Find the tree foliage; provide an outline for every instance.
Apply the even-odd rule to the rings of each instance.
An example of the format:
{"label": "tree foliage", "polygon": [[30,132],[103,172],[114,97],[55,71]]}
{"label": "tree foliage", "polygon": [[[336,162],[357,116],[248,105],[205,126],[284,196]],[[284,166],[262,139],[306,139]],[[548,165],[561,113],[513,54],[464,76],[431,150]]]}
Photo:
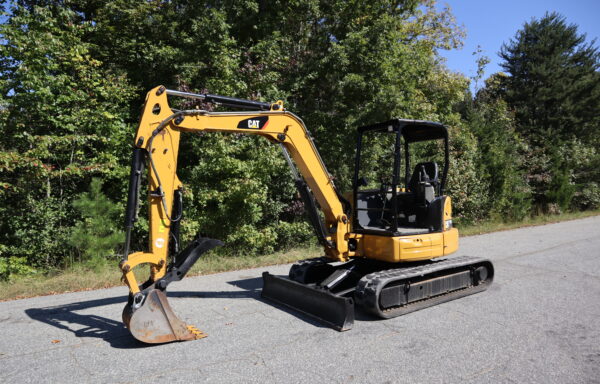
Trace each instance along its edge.
{"label": "tree foliage", "polygon": [[[317,0],[268,1],[251,0],[91,1],[21,0],[5,4],[5,18],[0,27],[0,253],[6,262],[0,274],[58,267],[74,257],[92,258],[118,251],[117,228],[124,203],[131,143],[145,91],[159,84],[185,91],[197,91],[269,101],[283,99],[287,108],[303,118],[340,190],[350,189],[357,126],[397,117],[439,121],[449,126],[452,152],[449,185],[457,221],[476,222],[492,217],[504,220],[520,219],[529,212],[531,197],[584,208],[597,208],[600,198],[598,177],[597,54],[595,48],[556,15],[530,23],[503,49],[508,75],[495,75],[473,99],[469,92],[469,79],[446,70],[438,50],[460,48],[464,34],[448,8],[440,9],[434,0],[321,1]],[[185,243],[199,232],[227,241],[227,252],[267,253],[306,241],[313,237],[285,162],[277,147],[262,139],[240,135],[208,134],[183,137],[178,172],[185,185],[185,210],[181,228]],[[145,248],[147,225],[143,212],[137,225],[134,248]],[[187,103],[176,107],[217,108]],[[542,140],[550,133],[557,141]]]}
{"label": "tree foliage", "polygon": [[79,261],[84,260],[93,264],[101,263],[105,260],[113,257],[117,246],[122,242],[123,237],[123,233],[117,229],[117,220],[120,210],[114,204],[102,191],[102,181],[98,178],[93,178],[91,182],[89,192],[82,193],[73,201],[72,206],[80,213],[82,220],[75,225],[68,240],[68,244],[78,251],[79,255]]}
{"label": "tree foliage", "polygon": [[[504,77],[504,97],[509,105],[514,110],[518,131],[526,140],[529,145],[527,160],[529,182],[533,190],[534,201],[540,210],[565,209],[572,205],[589,206],[589,202],[580,194],[576,200],[576,184],[598,182],[600,175],[597,171],[590,181],[588,172],[582,178],[582,165],[575,161],[577,154],[569,150],[586,151],[599,147],[600,117],[598,113],[600,106],[600,55],[594,41],[586,42],[586,36],[578,33],[577,26],[566,22],[565,18],[556,13],[547,13],[542,19],[533,19],[525,24],[509,42],[503,45],[500,55],[504,61],[502,65],[510,76]],[[581,147],[573,147],[571,143],[578,141]]]}
{"label": "tree foliage", "polygon": [[92,175],[98,175],[114,182],[113,194],[123,195],[122,180],[126,176],[125,159],[131,128],[125,121],[129,115],[125,107],[134,94],[125,77],[105,67],[102,62],[92,56],[92,44],[86,41],[86,36],[94,27],[90,22],[82,22],[75,11],[57,4],[44,7],[36,6],[29,8],[14,6],[7,20],[0,28],[4,43],[0,45],[0,87],[1,91],[0,156],[0,243],[7,247],[9,256],[27,259],[30,265],[45,268],[61,265],[69,256],[71,251],[67,241],[76,216],[71,207],[71,201],[77,193],[85,189]]}

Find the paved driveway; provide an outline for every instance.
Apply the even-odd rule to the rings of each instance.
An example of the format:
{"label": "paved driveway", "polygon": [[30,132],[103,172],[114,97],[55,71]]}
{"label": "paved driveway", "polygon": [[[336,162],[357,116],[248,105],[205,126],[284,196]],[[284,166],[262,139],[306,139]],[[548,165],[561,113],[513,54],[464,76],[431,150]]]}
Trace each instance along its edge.
{"label": "paved driveway", "polygon": [[190,382],[229,383],[366,383],[433,383],[495,383],[499,382],[558,383],[600,383],[600,217],[463,238],[459,254],[486,256],[496,265],[495,282],[488,291],[390,320],[377,320],[359,312],[353,330],[342,333],[324,327],[307,318],[270,305],[259,298],[262,270],[285,275],[289,266],[278,266],[190,278],[171,286],[170,301],[178,316],[209,334],[208,339],[148,347],[133,340],[119,319],[126,299],[125,287],[36,298],[0,303],[0,383],[67,383],[110,382],[159,383]]}

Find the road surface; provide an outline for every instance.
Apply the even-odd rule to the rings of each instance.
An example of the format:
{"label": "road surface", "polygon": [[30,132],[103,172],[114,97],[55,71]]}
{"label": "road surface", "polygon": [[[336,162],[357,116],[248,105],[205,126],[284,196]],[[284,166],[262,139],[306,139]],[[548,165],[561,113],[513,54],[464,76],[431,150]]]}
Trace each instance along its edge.
{"label": "road surface", "polygon": [[459,254],[486,256],[494,262],[496,269],[494,284],[488,291],[383,322],[358,312],[353,329],[343,333],[324,327],[308,318],[276,307],[260,299],[261,272],[265,270],[284,275],[290,266],[276,266],[189,278],[170,286],[170,303],[179,317],[210,335],[199,341],[148,346],[135,341],[121,323],[120,315],[126,299],[126,287],[34,298],[0,303],[0,383],[189,383],[193,382],[230,383],[600,383],[600,216],[580,220],[463,238]]}

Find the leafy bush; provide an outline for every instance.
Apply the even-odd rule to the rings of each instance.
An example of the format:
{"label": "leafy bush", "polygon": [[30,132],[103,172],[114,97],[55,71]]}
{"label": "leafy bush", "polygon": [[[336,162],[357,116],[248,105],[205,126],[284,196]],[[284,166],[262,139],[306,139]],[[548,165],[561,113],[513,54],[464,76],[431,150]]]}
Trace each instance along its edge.
{"label": "leafy bush", "polygon": [[521,220],[530,213],[531,201],[531,193],[525,179],[524,156],[526,145],[523,140],[515,131],[515,122],[507,107],[506,103],[502,100],[487,97],[486,92],[480,92],[473,106],[468,109],[466,115],[470,129],[474,134],[478,143],[477,149],[478,153],[476,161],[478,177],[482,179],[486,186],[486,199],[482,202],[486,218],[508,222]]}
{"label": "leafy bush", "polygon": [[265,253],[276,249],[278,245],[275,227],[284,209],[292,200],[295,189],[290,173],[278,147],[274,146],[262,138],[237,135],[217,134],[213,133],[196,138],[190,136],[187,145],[193,148],[193,156],[186,157],[187,165],[180,174],[186,188],[182,226],[183,242],[188,242],[197,232],[226,241],[227,249],[240,250],[249,253]]}
{"label": "leafy bush", "polygon": [[73,251],[67,246],[69,234],[69,224],[73,219],[72,210],[65,206],[65,201],[53,197],[37,199],[26,196],[20,201],[15,200],[12,204],[3,206],[1,212],[4,221],[0,224],[3,228],[2,240],[6,248],[6,254],[10,257],[27,260],[27,264],[37,269],[51,269],[64,266],[71,256]]}
{"label": "leafy bush", "polygon": [[477,163],[478,149],[477,142],[473,134],[466,127],[462,127],[451,130],[450,134],[451,138],[451,142],[450,169],[449,167],[447,194],[452,197],[453,212],[453,216],[459,224],[467,224],[480,221],[487,217],[485,208],[488,203],[488,195],[486,191],[488,187],[488,181],[477,172]]}
{"label": "leafy bush", "polygon": [[573,183],[574,191],[571,201],[571,208],[575,210],[583,210],[596,209],[600,207],[600,152],[597,146],[592,143],[585,143],[579,140],[574,140],[569,143],[567,150],[566,158],[568,158],[570,166],[572,170],[570,181]]}
{"label": "leafy bush", "polygon": [[305,244],[311,241],[315,241],[314,230],[309,223],[305,221],[293,222],[280,221],[274,228],[277,236],[278,242],[277,248],[284,250],[300,244]]}
{"label": "leafy bush", "polygon": [[12,275],[27,275],[36,273],[35,269],[28,265],[28,260],[24,257],[12,257],[7,255],[8,247],[0,245],[0,280],[9,280]]}

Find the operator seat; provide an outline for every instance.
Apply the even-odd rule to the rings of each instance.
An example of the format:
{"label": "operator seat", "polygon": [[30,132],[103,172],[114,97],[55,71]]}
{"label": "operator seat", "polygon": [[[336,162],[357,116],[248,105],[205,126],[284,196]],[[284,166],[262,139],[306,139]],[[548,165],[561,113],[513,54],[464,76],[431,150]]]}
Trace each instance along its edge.
{"label": "operator seat", "polygon": [[439,172],[437,162],[421,162],[416,165],[408,185],[408,190],[415,195],[415,199],[418,204],[423,204],[431,202],[435,197],[435,193],[438,189],[439,181],[438,176]]}

